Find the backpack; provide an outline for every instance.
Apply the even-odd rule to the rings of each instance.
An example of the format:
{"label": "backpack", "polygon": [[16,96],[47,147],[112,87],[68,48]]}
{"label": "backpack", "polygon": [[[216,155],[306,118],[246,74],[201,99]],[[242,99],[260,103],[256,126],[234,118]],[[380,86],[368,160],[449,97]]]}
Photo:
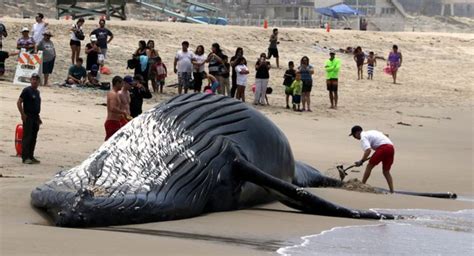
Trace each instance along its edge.
{"label": "backpack", "polygon": [[127,69],[134,69],[139,65],[139,61],[137,59],[133,58],[128,60],[127,61]]}
{"label": "backpack", "polygon": [[85,38],[85,36],[82,30],[83,29],[80,29],[76,24],[75,28],[76,30],[74,32],[75,37],[79,40],[84,40]]}

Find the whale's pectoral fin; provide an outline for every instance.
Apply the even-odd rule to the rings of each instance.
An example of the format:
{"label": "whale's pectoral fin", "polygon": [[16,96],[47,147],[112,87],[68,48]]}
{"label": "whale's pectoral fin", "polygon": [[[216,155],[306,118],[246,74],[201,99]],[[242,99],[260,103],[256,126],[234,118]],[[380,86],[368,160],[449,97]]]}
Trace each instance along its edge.
{"label": "whale's pectoral fin", "polygon": [[394,219],[394,215],[383,215],[372,211],[356,210],[350,209],[337,205],[318,197],[307,191],[286,181],[276,178],[264,172],[246,160],[240,159],[236,159],[233,163],[236,173],[240,178],[244,180],[266,188],[273,194],[283,203],[288,206],[302,211],[306,213],[329,216],[356,218],[381,219],[381,218]]}

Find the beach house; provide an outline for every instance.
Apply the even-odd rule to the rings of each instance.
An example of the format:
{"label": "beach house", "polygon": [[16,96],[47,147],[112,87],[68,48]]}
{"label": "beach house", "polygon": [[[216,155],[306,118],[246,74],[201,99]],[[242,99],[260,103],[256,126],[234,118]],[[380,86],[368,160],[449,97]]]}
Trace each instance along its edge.
{"label": "beach house", "polygon": [[331,6],[343,3],[360,12],[361,19],[366,19],[368,23],[368,30],[391,31],[403,31],[405,28],[405,24],[407,15],[401,4],[396,0],[315,0],[315,7],[318,8]]}

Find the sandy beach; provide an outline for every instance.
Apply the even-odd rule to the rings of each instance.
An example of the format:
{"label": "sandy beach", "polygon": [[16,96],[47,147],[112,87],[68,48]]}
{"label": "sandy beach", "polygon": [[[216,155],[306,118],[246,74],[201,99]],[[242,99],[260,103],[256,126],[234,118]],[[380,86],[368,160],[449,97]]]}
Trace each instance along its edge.
{"label": "sandy beach", "polygon": [[[279,127],[289,139],[295,158],[308,163],[329,175],[337,177],[336,164],[348,165],[359,159],[362,153],[359,142],[347,136],[352,125],[358,124],[368,129],[377,129],[389,134],[397,149],[395,162],[392,173],[396,189],[423,192],[455,192],[466,200],[448,200],[395,195],[384,195],[325,188],[310,188],[312,192],[326,199],[348,207],[363,209],[428,209],[450,211],[474,209],[473,167],[473,120],[472,105],[474,41],[474,34],[417,33],[401,32],[397,33],[345,31],[333,31],[280,28],[280,63],[283,68],[290,59],[296,62],[306,54],[316,69],[312,113],[297,113],[284,109],[284,97],[282,79],[285,68],[270,70],[271,82],[274,92],[269,98],[271,106],[258,108]],[[39,133],[36,154],[41,161],[40,165],[23,165],[20,158],[14,156],[14,128],[21,120],[15,104],[23,87],[12,84],[14,57],[7,61],[7,78],[0,82],[0,172],[0,255],[7,255],[170,255],[273,255],[278,248],[302,242],[298,238],[342,226],[374,224],[378,222],[302,214],[277,202],[239,211],[213,213],[184,220],[90,229],[70,229],[51,226],[42,213],[30,207],[30,192],[60,170],[68,169],[80,163],[102,144],[104,136],[103,124],[106,117],[105,92],[99,91],[40,86],[42,101],[42,125]],[[192,50],[200,43],[208,50],[213,42],[219,42],[227,55],[232,56],[236,47],[242,46],[250,66],[261,52],[265,52],[270,31],[259,28],[239,27],[217,27],[200,25],[130,21],[111,21],[109,27],[116,36],[110,46],[108,63],[114,75],[131,74],[125,68],[127,60],[141,39],[154,39],[160,54],[169,68],[182,40],[190,40]],[[337,111],[328,109],[329,101],[324,82],[323,63],[329,57],[323,46],[336,49],[360,45],[367,51],[373,51],[385,58],[393,43],[398,45],[404,56],[404,62],[399,74],[399,85],[392,85],[391,78],[381,72],[385,62],[379,61],[373,81],[356,80],[356,67],[351,55],[338,54],[343,63],[340,78],[340,105]],[[59,82],[64,78],[70,61],[68,29],[70,21],[49,20],[59,58],[51,82]],[[21,26],[31,27],[32,20],[2,19],[10,35],[3,43],[4,50],[13,50]],[[165,93],[145,102],[144,109],[148,109],[176,94],[176,89],[167,87]],[[386,183],[379,166],[372,173],[369,184],[386,188]],[[349,172],[349,178],[362,178],[363,169],[359,168],[359,172]],[[86,21],[86,32],[95,27],[97,21]],[[177,78],[172,73],[166,83],[174,83]],[[250,74],[249,84],[253,83],[254,75]],[[251,90],[246,90],[247,95],[252,98]]]}

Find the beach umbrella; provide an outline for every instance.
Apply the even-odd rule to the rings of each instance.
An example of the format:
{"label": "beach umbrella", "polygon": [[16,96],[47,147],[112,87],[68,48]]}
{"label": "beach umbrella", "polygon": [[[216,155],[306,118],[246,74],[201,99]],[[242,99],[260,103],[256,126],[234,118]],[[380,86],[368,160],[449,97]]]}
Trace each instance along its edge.
{"label": "beach umbrella", "polygon": [[317,8],[315,8],[315,11],[325,16],[327,16],[338,19],[345,16],[359,15],[358,11],[344,4],[340,4],[331,7]]}

